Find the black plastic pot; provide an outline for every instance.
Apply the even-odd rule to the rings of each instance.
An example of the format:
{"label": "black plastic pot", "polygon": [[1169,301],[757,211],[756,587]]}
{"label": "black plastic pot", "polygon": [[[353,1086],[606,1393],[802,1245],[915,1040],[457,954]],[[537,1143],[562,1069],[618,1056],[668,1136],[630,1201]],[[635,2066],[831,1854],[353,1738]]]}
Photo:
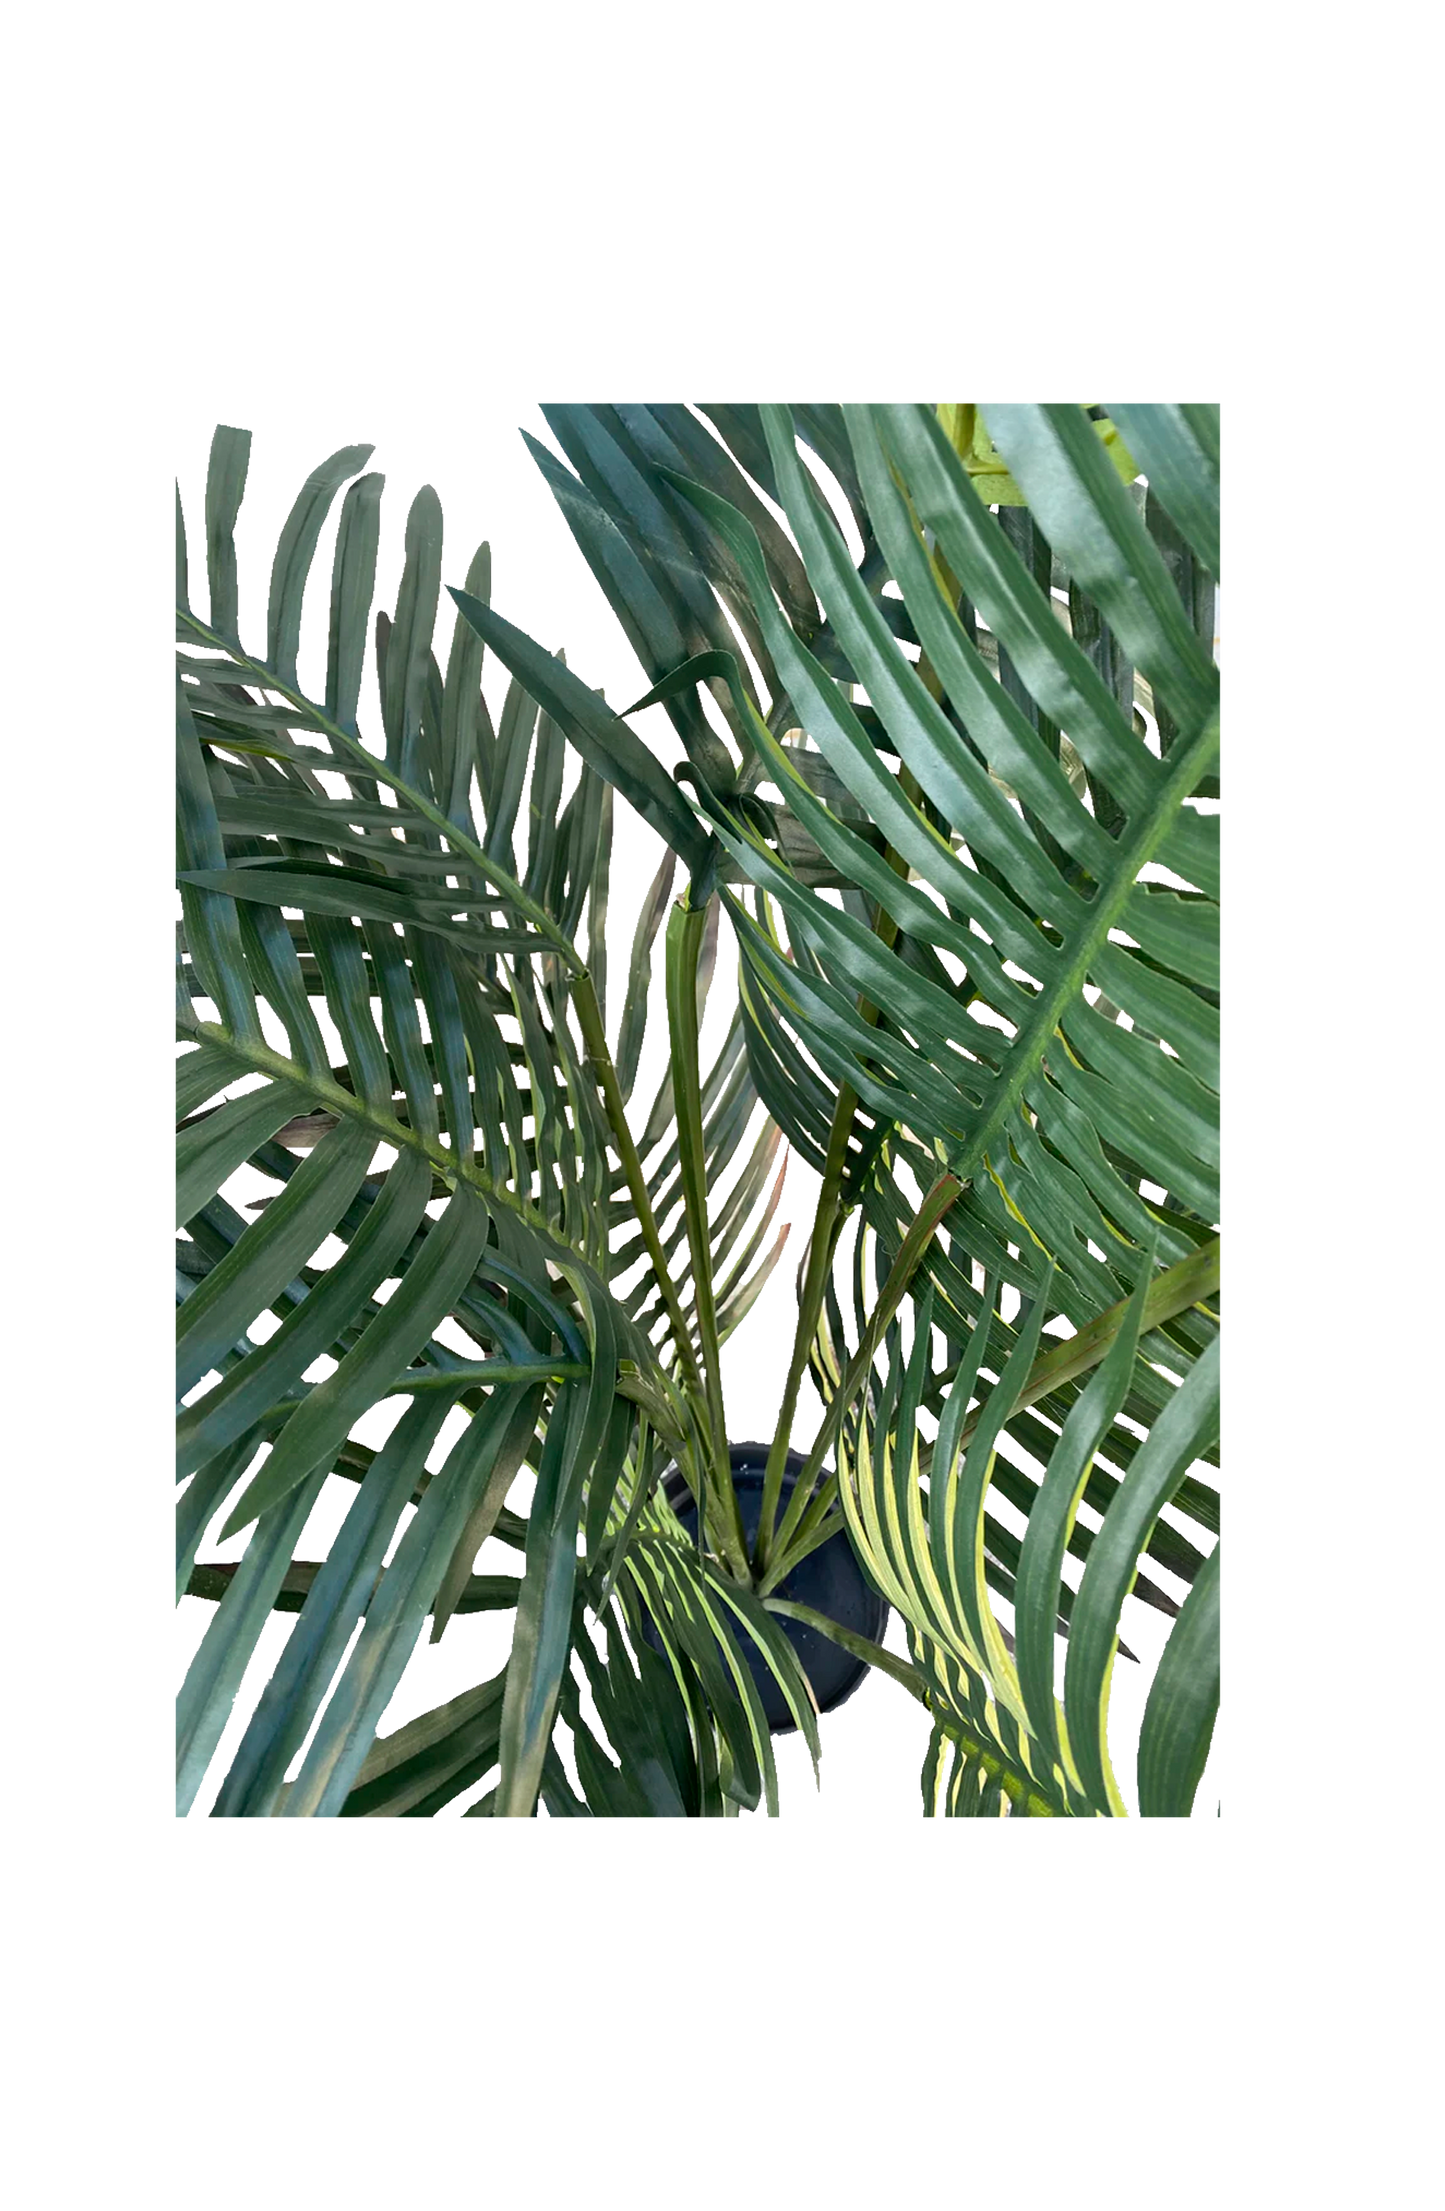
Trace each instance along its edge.
{"label": "black plastic pot", "polygon": [[[775,1595],[810,1607],[850,1632],[878,1643],[882,1640],[888,1614],[888,1603],[869,1585],[843,1531],[807,1555],[777,1588]],[[844,1703],[871,1669],[814,1629],[774,1614],[775,1623],[795,1649],[823,1713]],[[755,1442],[731,1446],[730,1460],[744,1531],[750,1545],[758,1530],[768,1447]],[[773,1735],[795,1731],[795,1723],[774,1677],[745,1631],[737,1639],[760,1691],[764,1712]],[[697,1536],[697,1507],[682,1472],[674,1467],[662,1477],[663,1492],[689,1534]],[[802,1454],[793,1451],[786,1460],[779,1517],[805,1464]],[[661,1647],[650,1620],[643,1629],[650,1644]]]}

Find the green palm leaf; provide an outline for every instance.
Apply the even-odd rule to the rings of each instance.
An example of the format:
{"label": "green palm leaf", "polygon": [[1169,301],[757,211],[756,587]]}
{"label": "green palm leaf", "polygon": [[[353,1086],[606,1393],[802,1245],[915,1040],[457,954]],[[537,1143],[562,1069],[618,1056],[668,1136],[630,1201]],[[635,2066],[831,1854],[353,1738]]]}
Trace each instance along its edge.
{"label": "green palm leaf", "polygon": [[[220,1600],[182,1696],[182,1800],[193,1801],[264,1618],[298,1599],[303,1611],[216,1808],[293,1816],[434,1810],[499,1765],[484,1811],[715,1816],[776,1799],[775,1769],[739,1633],[784,1684],[795,1675],[767,1591],[841,1525],[909,1624],[911,1668],[884,1664],[935,1711],[924,1808],[954,1816],[1121,1812],[1105,1717],[1127,1599],[1175,1618],[1140,1737],[1139,1808],[1187,1812],[1206,1758],[1217,1696],[1218,993],[1217,680],[1210,653],[1217,546],[1218,419],[1206,408],[709,407],[549,409],[568,461],[537,455],[686,749],[696,806],[586,684],[491,611],[488,549],[469,566],[444,677],[432,646],[442,573],[441,508],[428,489],[412,504],[398,607],[375,624],[384,756],[359,737],[382,482],[352,481],[337,526],[324,701],[297,681],[306,585],[328,511],[370,448],[338,452],[302,488],[274,558],[265,656],[241,646],[234,537],[250,438],[218,431],[205,503],[209,620],[193,611],[178,514],[181,1139],[179,1580]],[[750,1593],[731,1539],[717,1348],[767,1281],[779,1130],[824,1177]],[[429,1613],[441,1633],[492,1530],[526,1548],[513,1654],[498,1694],[367,1767],[377,1723]],[[623,790],[685,861],[692,888],[669,933],[670,1072],[639,1141],[626,1123],[671,862],[639,920],[614,1065],[602,993],[612,787]],[[739,1017],[709,1075],[697,1066],[695,1011],[707,989],[718,886],[740,944]],[[308,1580],[291,1550],[330,1471],[362,1478],[344,1539]],[[811,1368],[830,1410],[782,1525],[772,1524],[801,1374]],[[682,1546],[654,1484],[654,1436],[683,1456],[716,1556]],[[355,1423],[388,1394],[410,1398],[393,1451],[361,1453]],[[194,1565],[205,1527],[255,1531],[234,1573]],[[799,453],[799,436],[833,478],[862,546],[855,558]],[[248,1222],[223,1193],[243,1164],[281,1184]],[[514,676],[495,726],[480,689],[485,644]],[[530,1459],[539,1481],[530,1522],[506,1515],[507,1483]],[[425,1463],[452,1403],[468,1424],[435,1471]],[[572,1734],[579,1799],[551,1740],[557,1714]],[[417,1511],[385,1573],[377,1565],[406,1506]],[[576,1702],[580,1664],[602,1735]],[[315,1725],[297,1784],[283,1774]],[[582,754],[569,794],[561,742]]]}
{"label": "green palm leaf", "polygon": [[[689,750],[696,792],[741,953],[743,1030],[755,1087],[788,1138],[825,1173],[817,1250],[828,1256],[855,1207],[880,1288],[941,1165],[963,1184],[922,1265],[949,1360],[890,1402],[1012,1439],[1044,1474],[1002,1477],[1023,1511],[1076,1479],[1055,1456],[1078,1406],[1091,1428],[1081,1495],[1111,1531],[1067,1527],[1065,1550],[1089,1558],[1079,1592],[1041,1584],[1028,1538],[1013,1557],[1030,1593],[1029,1676],[1040,1715],[1038,1621],[1068,1633],[1075,1716],[1090,1715],[1079,1774],[1031,1742],[1028,1699],[994,1729],[986,1718],[1012,1662],[982,1591],[1014,1576],[984,1508],[992,1449],[968,1455],[968,1536],[983,1564],[960,1578],[933,1672],[960,1757],[984,1781],[1004,1759],[1017,1807],[1120,1809],[1095,1721],[1120,1614],[1146,1549],[1188,1583],[1211,1555],[1149,1509],[1152,1478],[1207,1537],[1217,1533],[1217,1495],[1194,1468],[1216,1454],[1209,1418],[1190,1422],[1188,1463],[1162,1446],[1208,1375],[1219,1316],[1193,1264],[1218,1243],[1217,677],[1209,649],[1217,523],[1217,422],[1206,409],[1120,409],[1125,439],[1078,407],[707,409],[729,452],[677,409],[566,409],[553,424],[581,480],[545,470]],[[821,1350],[829,1290],[821,1263],[807,1285],[795,1367],[841,1390],[843,1361]],[[1116,1346],[1106,1393],[1035,1340],[1054,1313],[1087,1347]],[[723,704],[741,765],[689,741],[684,705],[702,684]],[[864,546],[858,563],[797,450],[799,433],[834,472]],[[879,1462],[904,1466],[894,1506],[928,1476],[883,1428]],[[884,1519],[870,1530],[860,1505],[849,1526],[871,1568],[882,1560]],[[790,1535],[817,1541],[832,1502],[825,1488]],[[1023,510],[988,512],[998,462]],[[785,514],[792,550],[755,495],[737,495],[747,477]],[[517,636],[490,618],[480,632],[511,665]],[[1174,1272],[1195,1295],[1163,1312],[1157,1285]],[[585,742],[559,687],[547,702],[569,737]],[[801,853],[817,854],[843,895],[830,897]],[[883,1388],[867,1362],[865,1426]],[[1178,1607],[1147,1575],[1140,1596]],[[754,698],[745,646],[769,694]]]}
{"label": "green palm leaf", "polygon": [[[209,620],[190,606],[183,529],[179,541],[178,825],[182,918],[178,975],[180,1220],[178,1584],[218,1604],[180,1699],[180,1802],[193,1803],[265,1619],[277,1607],[300,1615],[216,1799],[221,1816],[328,1816],[438,1809],[444,1784],[482,1755],[477,1742],[423,1792],[375,1790],[384,1767],[367,1763],[377,1724],[424,1627],[478,1602],[472,1562],[494,1530],[526,1548],[513,1653],[495,1703],[496,1811],[518,1815],[568,1800],[551,1733],[577,1645],[579,1572],[593,1596],[626,1556],[623,1467],[649,1463],[655,1423],[690,1468],[703,1438],[686,1399],[701,1332],[686,1310],[689,1264],[664,1257],[652,1196],[667,1196],[667,1150],[648,1180],[627,1127],[601,1010],[612,789],[586,760],[570,788],[557,724],[514,681],[495,727],[481,691],[482,641],[458,619],[444,677],[432,650],[442,559],[442,512],[430,489],[412,503],[398,606],[375,626],[384,753],[370,750],[358,732],[378,544],[380,477],[356,477],[342,499],[331,582],[325,699],[308,698],[297,675],[307,584],[328,511],[371,449],[345,448],[307,479],[274,559],[265,654],[240,642],[234,529],[250,450],[245,433],[218,431],[206,499]],[[757,1175],[710,1215],[708,1266],[744,1245],[728,1285],[728,1322],[765,1276],[744,1238],[763,1195]],[[293,1549],[331,1472],[361,1483],[330,1557],[303,1571]],[[757,1117],[745,1069],[703,1130],[714,1178]],[[658,913],[635,950],[623,1029],[635,1069]],[[374,1456],[356,1442],[357,1422],[391,1396],[411,1404]],[[228,1535],[254,1529],[239,1567],[195,1564],[207,1528]],[[239,1213],[223,1192],[243,1165],[280,1186]],[[530,1462],[539,1480],[527,1523],[505,1513],[510,1482]],[[468,604],[485,604],[491,557],[483,546],[466,571]],[[622,1292],[614,1240],[646,1259],[645,1274]],[[661,803],[676,834],[693,818],[672,784]],[[459,1406],[466,1426],[433,1467],[443,1421]],[[671,1088],[654,1117],[653,1152],[674,1125]],[[293,1785],[284,1776],[309,1733],[310,1749]]]}

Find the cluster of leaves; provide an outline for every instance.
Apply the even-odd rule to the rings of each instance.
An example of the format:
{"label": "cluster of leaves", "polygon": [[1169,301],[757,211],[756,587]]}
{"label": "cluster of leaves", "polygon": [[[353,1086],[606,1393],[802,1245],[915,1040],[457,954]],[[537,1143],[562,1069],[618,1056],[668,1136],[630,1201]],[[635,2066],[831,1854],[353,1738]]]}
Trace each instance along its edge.
{"label": "cluster of leaves", "polygon": [[[666,1735],[677,1810],[734,1810],[775,1792],[768,1736],[744,1698],[704,1695],[693,1622],[698,1565],[652,1490],[659,1449],[694,1469],[700,1317],[690,1291],[671,1077],[634,1143],[623,1113],[641,1057],[653,947],[675,865],[669,851],[636,932],[613,1060],[606,1027],[606,932],[613,787],[584,761],[569,788],[561,730],[514,679],[494,723],[483,689],[483,642],[458,619],[443,671],[433,650],[442,568],[442,511],[429,487],[411,505],[396,610],[373,617],[382,483],[362,446],[341,450],[309,476],[281,532],[272,568],[264,653],[241,643],[235,530],[249,459],[248,433],[217,430],[204,499],[206,612],[193,604],[186,530],[177,504],[178,1037],[178,1588],[217,1602],[179,1699],[178,1805],[193,1804],[270,1611],[300,1614],[220,1788],[222,1817],[432,1812],[497,1766],[496,1810],[617,1811],[605,1752],[595,1744],[585,1801],[574,1797],[551,1742],[558,1708],[580,1728],[574,1670],[599,1667],[593,1638],[604,1629],[612,1651],[597,1709],[622,1730],[644,1587],[666,1621],[662,1654],[639,1653],[649,1710]],[[780,1248],[756,1259],[777,1193],[767,1187],[780,1136],[757,1104],[737,1023],[711,1071],[690,1070],[700,1168],[715,1186],[737,1154],[746,1162],[704,1226],[711,1268],[731,1267],[712,1319],[724,1336],[755,1298]],[[456,1611],[516,1607],[505,1676],[374,1746],[375,1731],[428,1618],[434,1640]],[[304,599],[323,526],[343,486],[330,585],[324,688],[309,696],[298,675]],[[339,1476],[357,1491],[325,1561],[292,1556],[323,1487]],[[757,1608],[739,1632],[762,1642],[806,1703],[800,1675],[776,1628]],[[253,1533],[239,1566],[195,1563],[209,1529]],[[521,1578],[471,1572],[493,1535],[524,1552]],[[364,744],[357,718],[373,649],[383,745]],[[380,1450],[356,1435],[373,1407],[408,1400]],[[244,1164],[278,1187],[246,1207],[223,1188]],[[466,571],[471,604],[487,600],[491,557],[483,545]],[[525,1520],[506,1506],[522,1469],[536,1478]],[[706,908],[691,985],[701,1000],[709,975]],[[703,1653],[746,1671],[729,1627]]]}
{"label": "cluster of leaves", "polygon": [[[568,406],[545,411],[574,475],[538,446],[536,457],[651,678],[683,742],[699,814],[676,845],[698,881],[718,880],[740,951],[742,1031],[755,1086],[788,1140],[823,1176],[823,1195],[802,1282],[799,1344],[770,1468],[773,1507],[801,1372],[811,1367],[830,1413],[776,1535],[765,1508],[761,1590],[841,1524],[910,1628],[918,1688],[958,1762],[953,1784],[926,1777],[928,1808],[965,1809],[964,1768],[987,1809],[1108,1814],[1124,1809],[1104,1743],[1110,1672],[1126,1597],[1176,1618],[1140,1743],[1139,1797],[1146,1813],[1189,1810],[1217,1703],[1218,963],[1217,674],[1211,650],[1218,555],[1218,411],[1203,407],[708,407]],[[581,685],[553,676],[536,646],[485,608],[468,616],[600,769],[626,787],[637,765]],[[838,1290],[851,1234],[855,1352]],[[632,795],[666,837],[673,815],[640,782]],[[1027,1525],[1022,1540],[987,1505],[1001,1495]],[[911,1295],[913,1345],[905,1358],[895,1311]],[[1055,1642],[1068,1637],[1063,1704],[1054,1695]],[[1013,1609],[1018,1647],[993,1613],[989,1591]],[[838,489],[830,507],[799,438]],[[1182,1608],[1150,1567],[1187,1586]]]}
{"label": "cluster of leaves", "polygon": [[[777,1798],[771,1750],[746,1649],[774,1673],[816,1755],[810,1694],[778,1619],[828,1626],[777,1593],[796,1562],[842,1529],[908,1628],[909,1661],[830,1631],[922,1700],[935,1721],[923,1792],[929,1813],[1114,1816],[1125,1808],[1106,1743],[1109,1681],[1127,1601],[1171,1618],[1140,1738],[1138,1802],[1149,1815],[1190,1810],[1217,1705],[1218,1148],[1217,415],[1205,407],[568,407],[545,410],[563,455],[534,454],[680,738],[677,777],[575,672],[490,609],[486,549],[471,563],[444,676],[431,652],[442,566],[435,495],[416,500],[396,613],[375,626],[385,757],[363,745],[356,722],[374,584],[379,478],[352,481],[337,530],[324,700],[297,687],[301,598],[327,507],[368,456],[348,449],[309,479],[277,546],[264,657],[239,644],[233,535],[247,443],[219,431],[207,491],[208,620],[191,610],[180,535],[181,1077],[182,1588],[206,1525],[256,1530],[235,1574],[198,1569],[219,1610],[182,1693],[182,1803],[192,1800],[268,1610],[302,1608],[216,1806],[225,1813],[428,1813],[499,1769],[480,1811],[715,1816]],[[784,1137],[823,1178],[799,1289],[799,1327],[750,1559],[730,1499],[716,1351],[766,1279],[774,1154]],[[377,1744],[373,1733],[428,1612],[516,1603],[505,1674]],[[611,792],[619,790],[669,847],[638,924],[614,1058],[604,1016]],[[628,1127],[652,957],[679,859],[689,882],[666,928],[671,1068],[638,1142]],[[738,938],[740,1001],[720,1058],[704,1077],[696,1034],[720,909]],[[324,1566],[290,1555],[328,1475],[359,1479],[357,1500]],[[805,1372],[828,1412],[781,1519],[782,1468]],[[666,1450],[704,1501],[704,1541],[690,1549],[653,1482]],[[219,1193],[244,1160],[283,1185],[249,1223]],[[364,1410],[399,1393],[412,1403],[374,1456],[352,1434]],[[525,1549],[521,1582],[470,1572],[489,1533]],[[480,690],[484,647],[513,677],[495,729]],[[505,1502],[522,1467],[537,1474],[525,1522]],[[763,1112],[730,1196],[713,1195]],[[552,1737],[571,1730],[579,1798]],[[466,1424],[432,1467],[452,1407]],[[564,804],[563,745],[581,757]]]}

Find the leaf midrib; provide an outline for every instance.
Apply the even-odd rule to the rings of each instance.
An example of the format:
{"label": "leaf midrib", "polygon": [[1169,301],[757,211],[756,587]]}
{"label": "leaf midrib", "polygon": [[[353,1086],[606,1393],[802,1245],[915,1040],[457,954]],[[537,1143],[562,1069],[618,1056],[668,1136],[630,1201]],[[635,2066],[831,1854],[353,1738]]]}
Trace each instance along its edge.
{"label": "leaf midrib", "polygon": [[1167,756],[1170,771],[1134,835],[1119,844],[1119,867],[1111,890],[1101,884],[1071,964],[1043,992],[1016,1033],[1009,1056],[1009,1070],[983,1120],[962,1149],[949,1160],[950,1170],[966,1183],[971,1181],[1020,1098],[1069,1005],[1079,996],[1095,954],[1117,924],[1142,868],[1154,858],[1184,798],[1192,791],[1219,746],[1219,715],[1215,710],[1191,742]]}
{"label": "leaf midrib", "polygon": [[440,1145],[428,1143],[413,1130],[332,1081],[306,1069],[267,1046],[242,1040],[219,1024],[179,1018],[176,1025],[200,1042],[219,1044],[246,1062],[250,1068],[274,1079],[288,1081],[323,1103],[327,1111],[365,1125],[396,1150],[408,1149],[423,1154],[452,1187],[466,1182],[489,1204],[508,1210],[559,1255],[557,1262],[592,1272],[588,1258],[559,1235],[555,1226],[536,1209],[493,1180],[486,1172]]}

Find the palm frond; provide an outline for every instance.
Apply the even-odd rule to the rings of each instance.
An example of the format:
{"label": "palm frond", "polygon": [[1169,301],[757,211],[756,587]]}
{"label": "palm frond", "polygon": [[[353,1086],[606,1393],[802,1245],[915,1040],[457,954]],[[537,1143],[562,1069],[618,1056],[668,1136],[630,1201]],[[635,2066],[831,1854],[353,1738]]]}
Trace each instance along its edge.
{"label": "palm frond", "polygon": [[[358,475],[371,449],[344,448],[308,478],[276,546],[264,653],[242,644],[234,531],[250,452],[246,433],[218,430],[206,495],[207,613],[191,606],[183,527],[179,525],[178,828],[182,916],[177,977],[180,1349],[178,1583],[217,1602],[181,1695],[179,1805],[193,1803],[268,1613],[300,1606],[296,1625],[220,1790],[222,1816],[314,1816],[400,1808],[368,1761],[376,1728],[424,1625],[477,1602],[471,1567],[523,1463],[537,1469],[513,1648],[497,1714],[498,1812],[526,1815],[555,1768],[551,1731],[573,1647],[579,1533],[600,1543],[622,1466],[658,1421],[690,1465],[695,1430],[678,1379],[684,1264],[623,1293],[608,1230],[641,1218],[625,1127],[609,1117],[602,978],[612,790],[587,761],[570,785],[557,724],[514,680],[495,726],[482,691],[483,645],[458,618],[443,674],[432,649],[442,564],[442,510],[429,488],[412,503],[397,607],[373,626],[384,749],[363,743],[358,724],[372,624],[381,478]],[[345,482],[332,568],[324,698],[308,697],[298,674],[305,595],[326,517]],[[328,1475],[358,1471],[359,1488],[328,1559],[302,1574],[294,1549]],[[354,1432],[373,1407],[397,1396],[411,1400],[383,1448],[367,1459]],[[195,1565],[206,1528],[252,1536],[235,1570]],[[280,1187],[238,1212],[225,1187],[244,1165]],[[651,938],[633,959],[630,1047],[634,1065]],[[735,1092],[716,1155],[740,1142],[756,1102]],[[758,1201],[757,1189],[717,1226],[718,1249],[731,1250]],[[486,546],[466,572],[472,604],[490,589]]]}
{"label": "palm frond", "polygon": [[[918,1620],[965,1763],[1006,1755],[1016,1782],[1062,1810],[1119,1811],[1096,1713],[1126,1594],[1178,1609],[1141,1560],[1209,1593],[1218,1520],[1211,1405],[1218,1324],[1218,679],[1210,648],[1217,541],[1218,415],[1203,407],[705,408],[722,441],[678,408],[564,408],[548,418],[577,475],[548,458],[544,470],[647,670],[687,749],[699,815],[717,844],[711,875],[690,834],[684,856],[696,880],[717,880],[740,947],[742,1028],[754,1086],[786,1137],[825,1177],[794,1378],[809,1362],[826,1396],[845,1390],[842,1340],[829,1353],[829,1264],[852,1212],[877,1296],[942,1169],[961,1185],[917,1277],[948,1356],[892,1391],[866,1358],[857,1448],[908,1486],[935,1479],[897,1408],[1016,1445],[1015,1465],[967,1451],[982,1562],[945,1619]],[[1079,1490],[1102,1524],[1064,1537],[1087,1561],[1079,1591],[1040,1581],[1035,1535],[1058,1493],[1060,1449],[1105,1402]],[[1034,1641],[1046,1612],[1049,1646],[1066,1633],[1077,1755],[1052,1757]],[[1018,1592],[1030,1591],[1029,1700],[1012,1692],[1012,1658],[981,1589]],[[1189,1772],[1197,1739],[1174,1746],[1163,1715],[1187,1704],[1176,1658],[1151,1721],[1151,1775]],[[574,742],[597,746],[600,730],[574,726],[574,702],[530,647],[527,678]],[[920,1607],[860,1504],[848,1522],[870,1571],[891,1571],[905,1618]],[[783,1543],[817,1540],[836,1490],[798,1490]],[[1040,1346],[1040,1329],[1057,1315],[1073,1338],[1112,1345],[1095,1371]],[[798,446],[800,436],[833,477],[862,546],[857,558]],[[1095,1386],[1126,1335],[1119,1310],[1138,1317],[1118,1403]],[[517,632],[479,609],[477,628],[509,666],[522,664]],[[1030,1529],[1021,1542],[981,1504],[994,1479]],[[697,730],[709,697],[738,753]],[[1211,1612],[1204,1598],[1188,1615],[1203,1650]],[[1150,1779],[1151,1808],[1183,1789]]]}

